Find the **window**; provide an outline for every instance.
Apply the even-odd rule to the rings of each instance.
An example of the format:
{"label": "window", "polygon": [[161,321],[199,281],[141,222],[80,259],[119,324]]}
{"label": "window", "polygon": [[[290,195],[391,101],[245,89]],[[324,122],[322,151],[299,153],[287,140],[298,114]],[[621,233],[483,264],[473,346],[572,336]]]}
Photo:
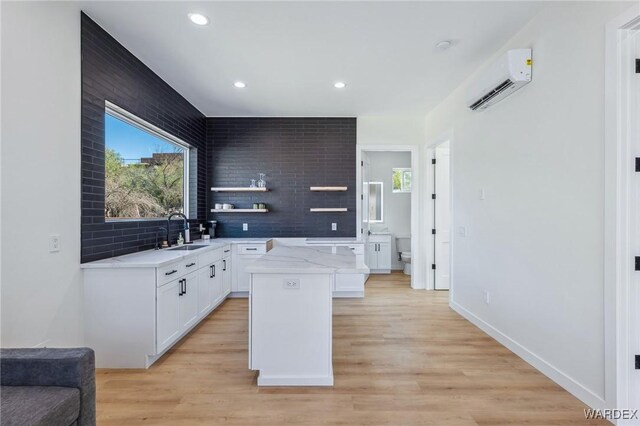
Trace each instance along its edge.
{"label": "window", "polygon": [[392,192],[396,193],[411,192],[411,188],[412,172],[410,168],[393,168],[392,183]]}
{"label": "window", "polygon": [[183,142],[150,124],[113,105],[108,104],[105,113],[105,216],[106,220],[156,218],[165,217],[172,212],[179,212],[187,214],[188,196],[188,171],[189,147]]}

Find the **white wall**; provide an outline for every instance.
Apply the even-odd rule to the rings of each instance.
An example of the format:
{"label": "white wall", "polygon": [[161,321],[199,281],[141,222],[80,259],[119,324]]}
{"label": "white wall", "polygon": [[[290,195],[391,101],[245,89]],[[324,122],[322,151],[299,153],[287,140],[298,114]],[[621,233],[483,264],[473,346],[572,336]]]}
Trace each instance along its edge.
{"label": "white wall", "polygon": [[383,182],[383,223],[371,223],[371,229],[379,229],[386,228],[392,235],[392,269],[402,269],[404,265],[398,260],[395,237],[400,236],[409,236],[411,233],[411,193],[393,193],[392,188],[392,168],[411,168],[411,154],[408,152],[368,152],[369,166],[368,172],[370,181],[375,182]]}
{"label": "white wall", "polygon": [[[2,81],[2,125],[1,194],[2,198],[1,343],[3,347],[29,347],[42,344],[50,346],[73,346],[82,344],[82,332],[80,250],[80,30],[79,8],[70,2],[37,3],[25,2],[2,2],[1,25]],[[58,253],[48,253],[48,235],[60,234],[62,250]]]}
{"label": "white wall", "polygon": [[[533,82],[501,103],[483,112],[469,112],[464,105],[466,82],[426,118],[426,130],[429,141],[446,132],[453,131],[451,159],[453,208],[452,306],[591,406],[602,407],[612,395],[605,395],[605,365],[603,292],[604,182],[604,32],[606,23],[631,5],[599,2],[587,3],[550,4],[526,26],[502,49],[529,47],[533,48]],[[483,302],[483,290],[490,291],[490,305]],[[478,199],[481,187],[486,190],[486,200]],[[465,238],[457,231],[464,226],[468,230]]]}

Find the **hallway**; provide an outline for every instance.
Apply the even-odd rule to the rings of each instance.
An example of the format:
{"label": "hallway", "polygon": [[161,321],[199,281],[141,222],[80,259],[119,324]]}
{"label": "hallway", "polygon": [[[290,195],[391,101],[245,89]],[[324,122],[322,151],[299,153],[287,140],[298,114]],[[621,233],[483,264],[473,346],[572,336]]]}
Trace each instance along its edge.
{"label": "hallway", "polygon": [[334,388],[256,388],[255,373],[247,369],[247,300],[230,299],[149,370],[118,370],[100,371],[97,376],[97,399],[98,423],[102,425],[143,424],[229,424],[248,425],[309,424],[335,424],[512,425],[607,424],[601,421],[586,422],[582,403],[447,307],[448,292],[420,292],[409,288],[407,275],[394,274],[372,276],[366,284],[366,299],[334,299],[334,350],[333,359],[335,382]]}

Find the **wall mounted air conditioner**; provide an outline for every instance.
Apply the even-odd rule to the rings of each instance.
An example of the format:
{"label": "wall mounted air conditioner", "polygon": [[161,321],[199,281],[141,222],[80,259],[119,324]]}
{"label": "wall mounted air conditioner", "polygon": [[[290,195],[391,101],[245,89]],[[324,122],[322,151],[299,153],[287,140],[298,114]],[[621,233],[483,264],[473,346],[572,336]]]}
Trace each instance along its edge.
{"label": "wall mounted air conditioner", "polygon": [[484,70],[470,83],[467,99],[467,105],[472,110],[483,110],[505,98],[530,82],[532,77],[532,62],[531,49],[513,49],[508,51]]}

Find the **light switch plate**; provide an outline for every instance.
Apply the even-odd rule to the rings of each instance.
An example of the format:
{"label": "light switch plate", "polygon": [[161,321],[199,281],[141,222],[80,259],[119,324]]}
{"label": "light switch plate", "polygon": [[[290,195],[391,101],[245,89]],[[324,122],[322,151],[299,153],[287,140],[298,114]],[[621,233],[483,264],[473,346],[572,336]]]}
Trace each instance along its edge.
{"label": "light switch plate", "polygon": [[248,231],[248,225],[247,223],[243,223],[243,231]]}
{"label": "light switch plate", "polygon": [[298,279],[283,279],[283,287],[286,289],[299,289],[300,287],[300,280]]}
{"label": "light switch plate", "polygon": [[332,231],[337,231],[337,223],[332,223],[331,226]]}
{"label": "light switch plate", "polygon": [[58,234],[51,234],[49,237],[49,252],[53,253],[55,252],[59,252],[60,250],[60,235]]}

